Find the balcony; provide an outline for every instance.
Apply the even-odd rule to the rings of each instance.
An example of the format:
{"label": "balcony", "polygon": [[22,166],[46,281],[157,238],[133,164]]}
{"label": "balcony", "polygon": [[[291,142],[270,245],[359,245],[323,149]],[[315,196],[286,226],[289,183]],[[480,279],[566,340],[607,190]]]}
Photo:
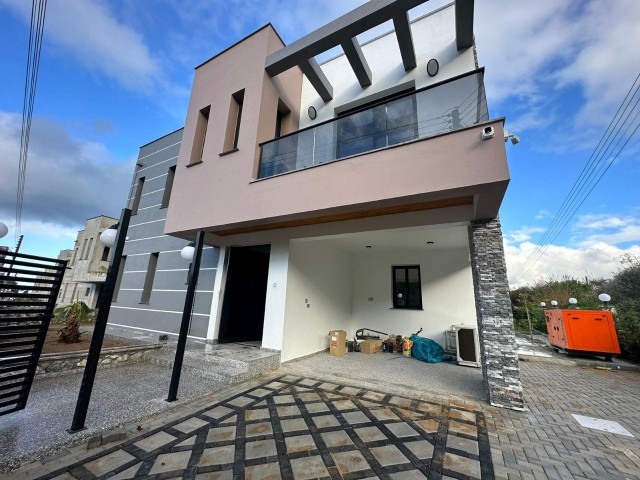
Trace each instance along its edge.
{"label": "balcony", "polygon": [[429,138],[468,127],[489,120],[483,80],[483,69],[479,69],[434,85],[344,114],[336,118],[261,144],[261,154],[258,178],[262,179],[336,161],[408,142]]}

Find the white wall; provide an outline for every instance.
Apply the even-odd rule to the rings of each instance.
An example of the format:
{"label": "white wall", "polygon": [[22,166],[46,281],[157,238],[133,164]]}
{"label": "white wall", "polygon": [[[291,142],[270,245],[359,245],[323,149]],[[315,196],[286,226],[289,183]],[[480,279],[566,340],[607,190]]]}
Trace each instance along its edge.
{"label": "white wall", "polygon": [[[377,251],[373,249],[353,256],[353,311],[352,322],[356,329],[366,327],[396,335],[408,335],[422,328],[421,336],[433,339],[444,347],[444,333],[451,325],[460,323],[475,324],[476,318],[473,285],[468,248],[437,248],[431,249],[426,248],[418,250],[391,250]],[[392,309],[392,265],[420,265],[423,310]]]}
{"label": "white wall", "polygon": [[[300,128],[333,118],[335,108],[358,99],[409,81],[413,80],[417,89],[475,69],[475,60],[472,47],[458,53],[455,41],[455,15],[454,4],[410,24],[417,61],[417,67],[405,73],[395,32],[390,33],[362,46],[362,50],[372,72],[373,84],[365,89],[361,88],[346,57],[342,55],[322,64],[322,70],[333,87],[334,99],[326,104],[304,76],[302,90]],[[433,78],[426,73],[426,65],[432,57],[439,61],[439,73]],[[307,114],[307,108],[314,105],[318,114],[314,121],[310,120]]]}
{"label": "white wall", "polygon": [[285,318],[285,307],[288,279],[288,273],[290,262],[289,241],[275,242],[271,244],[268,279],[267,282],[267,293],[265,305],[264,323],[262,343],[262,347],[278,350],[283,350],[283,333]]}
{"label": "white wall", "polygon": [[285,361],[329,348],[328,332],[333,329],[346,329],[348,333],[351,319],[351,254],[324,241],[291,241],[289,253],[289,269],[287,281],[286,312],[281,360]]}

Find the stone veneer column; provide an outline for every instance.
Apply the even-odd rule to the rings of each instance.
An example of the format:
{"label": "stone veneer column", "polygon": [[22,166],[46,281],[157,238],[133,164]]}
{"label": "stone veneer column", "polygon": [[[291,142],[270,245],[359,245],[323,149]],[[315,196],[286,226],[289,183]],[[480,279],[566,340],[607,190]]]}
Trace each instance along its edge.
{"label": "stone veneer column", "polygon": [[495,406],[523,410],[524,403],[516,345],[511,304],[508,285],[502,235],[499,218],[488,220],[474,221],[468,226],[469,241],[481,354],[483,377],[490,403]]}

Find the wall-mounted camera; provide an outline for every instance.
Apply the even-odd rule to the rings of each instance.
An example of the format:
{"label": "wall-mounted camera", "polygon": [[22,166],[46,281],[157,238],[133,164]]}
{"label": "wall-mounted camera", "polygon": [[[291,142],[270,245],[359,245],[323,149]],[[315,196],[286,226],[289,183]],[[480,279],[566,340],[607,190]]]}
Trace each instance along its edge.
{"label": "wall-mounted camera", "polygon": [[491,138],[494,138],[495,134],[494,128],[492,126],[488,126],[483,128],[482,134],[481,136],[482,140],[487,140]]}

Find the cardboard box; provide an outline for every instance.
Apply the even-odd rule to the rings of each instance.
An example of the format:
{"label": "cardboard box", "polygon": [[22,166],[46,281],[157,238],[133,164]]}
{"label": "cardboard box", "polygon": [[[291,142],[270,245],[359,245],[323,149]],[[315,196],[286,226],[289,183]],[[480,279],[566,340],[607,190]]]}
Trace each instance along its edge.
{"label": "cardboard box", "polygon": [[382,346],[383,344],[382,340],[365,340],[360,343],[360,348],[362,353],[372,354],[382,350]]}
{"label": "cardboard box", "polygon": [[340,330],[334,330],[329,332],[330,350],[330,355],[335,356],[344,356],[346,353],[346,331]]}

